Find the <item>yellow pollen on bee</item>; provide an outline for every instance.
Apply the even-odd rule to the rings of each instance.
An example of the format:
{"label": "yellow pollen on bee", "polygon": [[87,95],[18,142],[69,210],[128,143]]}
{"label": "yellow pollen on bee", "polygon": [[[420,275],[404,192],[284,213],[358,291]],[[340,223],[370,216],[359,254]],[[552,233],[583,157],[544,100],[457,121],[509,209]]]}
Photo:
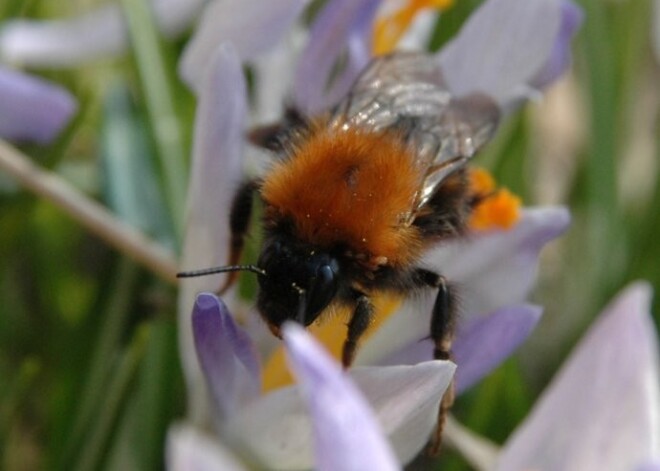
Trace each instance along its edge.
{"label": "yellow pollen on bee", "polygon": [[396,45],[409,27],[420,10],[434,8],[441,10],[447,9],[453,5],[453,0],[407,0],[402,7],[395,11],[376,20],[374,27],[373,50],[375,55],[386,54],[393,51]]}
{"label": "yellow pollen on bee", "polygon": [[[337,361],[341,362],[343,344],[347,334],[347,321],[352,313],[347,309],[342,309],[341,311],[327,317],[319,324],[315,323],[308,327],[308,331],[324,346]],[[287,365],[283,346],[278,346],[265,363],[262,374],[262,388],[264,392],[270,391],[293,384],[294,380]],[[367,340],[398,308],[401,302],[401,298],[384,295],[380,295],[371,300],[374,304],[376,314],[369,328],[362,338],[361,343]]]}
{"label": "yellow pollen on bee", "polygon": [[520,218],[521,199],[518,196],[503,188],[497,189],[493,178],[491,174],[485,170],[480,168],[470,168],[469,175],[469,183],[471,192],[478,198],[483,198],[474,208],[469,221],[470,228],[474,230],[487,230],[496,228],[505,229],[510,229],[517,223]]}

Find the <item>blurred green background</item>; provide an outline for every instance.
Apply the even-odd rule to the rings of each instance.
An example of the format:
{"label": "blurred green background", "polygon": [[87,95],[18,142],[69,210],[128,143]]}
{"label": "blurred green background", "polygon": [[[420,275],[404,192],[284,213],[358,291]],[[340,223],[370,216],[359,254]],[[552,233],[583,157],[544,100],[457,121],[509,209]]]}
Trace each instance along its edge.
{"label": "blurred green background", "polygon": [[[660,67],[651,47],[652,27],[651,0],[580,0],[587,17],[574,43],[574,68],[548,92],[543,102],[529,104],[509,118],[479,161],[494,172],[500,182],[522,196],[526,204],[564,204],[570,207],[574,221],[568,233],[545,249],[533,301],[545,306],[544,320],[522,351],[458,401],[455,411],[462,423],[500,443],[522,418],[596,314],[629,281],[644,278],[660,289],[660,247],[655,234],[660,227],[659,102]],[[157,469],[163,467],[163,443],[168,424],[184,414],[185,399],[176,341],[176,289],[86,231],[49,201],[31,194],[0,172],[0,468],[13,470],[48,469]],[[19,148],[35,162],[57,174],[175,253],[180,242],[195,100],[177,78],[176,61],[189,36],[171,40],[160,37],[143,2],[126,0],[120,2],[130,25],[132,49],[121,57],[100,59],[83,66],[39,73],[67,87],[80,100],[80,113],[58,140],[49,146],[25,145]],[[6,0],[0,3],[0,21],[10,18],[57,18],[72,16],[95,5],[92,1]],[[456,32],[478,1],[460,0],[442,16],[430,48],[438,48]],[[465,469],[465,463],[448,452],[439,459],[443,469]],[[173,133],[161,133],[163,119],[170,119]]]}

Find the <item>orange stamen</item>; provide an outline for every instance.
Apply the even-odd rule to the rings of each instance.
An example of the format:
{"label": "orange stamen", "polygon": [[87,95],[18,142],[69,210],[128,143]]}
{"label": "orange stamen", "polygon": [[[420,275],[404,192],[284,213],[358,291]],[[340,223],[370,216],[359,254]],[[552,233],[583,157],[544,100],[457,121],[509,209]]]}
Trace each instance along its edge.
{"label": "orange stamen", "polygon": [[511,229],[520,218],[521,199],[506,189],[496,189],[495,182],[492,176],[486,170],[479,168],[470,168],[469,176],[470,180],[470,188],[475,197],[483,199],[475,206],[468,225],[475,230],[487,230],[496,228],[505,229]]}
{"label": "orange stamen", "polygon": [[399,9],[390,14],[377,19],[374,28],[374,32],[373,51],[375,55],[385,54],[393,51],[397,43],[405,33],[416,16],[422,9],[435,8],[441,10],[449,8],[453,4],[453,0],[408,0],[406,4]]}

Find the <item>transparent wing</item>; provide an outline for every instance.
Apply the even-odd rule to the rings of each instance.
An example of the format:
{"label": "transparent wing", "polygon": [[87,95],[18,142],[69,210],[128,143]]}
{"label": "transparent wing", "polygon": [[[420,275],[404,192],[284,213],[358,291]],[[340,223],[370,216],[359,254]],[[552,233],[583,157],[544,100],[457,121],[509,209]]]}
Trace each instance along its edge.
{"label": "transparent wing", "polygon": [[497,126],[500,112],[495,102],[485,95],[475,94],[459,98],[453,97],[445,84],[438,64],[430,55],[419,53],[396,53],[374,59],[357,80],[349,94],[338,106],[333,113],[330,125],[342,128],[360,127],[372,132],[376,132],[394,128],[400,130],[424,176],[421,186],[412,203],[410,218],[429,200],[443,180],[467,162],[481,146],[490,140]]}

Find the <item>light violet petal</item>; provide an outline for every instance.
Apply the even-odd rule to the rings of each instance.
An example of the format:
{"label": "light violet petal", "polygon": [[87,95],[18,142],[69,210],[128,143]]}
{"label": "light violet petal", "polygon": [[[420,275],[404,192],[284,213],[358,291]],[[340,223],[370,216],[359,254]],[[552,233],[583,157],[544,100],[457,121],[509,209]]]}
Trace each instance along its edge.
{"label": "light violet petal", "polygon": [[170,471],[248,471],[233,454],[220,443],[197,428],[189,425],[175,425],[170,428],[167,435],[166,456],[166,468]]}
{"label": "light violet petal", "polygon": [[210,2],[203,12],[199,26],[183,53],[179,66],[179,72],[182,78],[193,90],[198,91],[205,68],[214,50],[223,42],[230,42],[234,44],[240,58],[244,61],[251,60],[261,53],[269,50],[275,46],[298,18],[304,7],[308,4],[308,0],[225,0]]}
{"label": "light violet petal", "polygon": [[[461,240],[443,245],[429,252],[423,259],[423,265],[442,274],[455,285],[460,299],[460,317],[465,319],[495,311],[505,306],[523,303],[534,284],[540,251],[546,244],[567,230],[570,220],[569,212],[564,207],[542,207],[523,210],[521,219],[515,227],[508,231],[499,230],[473,235]],[[432,308],[435,295],[430,289],[426,295],[405,302],[396,314],[390,317],[378,331],[364,343],[356,359],[356,364],[377,364],[389,355],[411,343],[428,336]]]}
{"label": "light violet petal", "polygon": [[[376,367],[354,368],[349,375],[362,392],[376,415],[400,462],[405,463],[411,460],[424,446],[436,423],[439,402],[453,375],[456,366],[449,362],[431,361],[412,366]],[[241,446],[245,446],[263,462],[276,469],[308,469],[314,466],[312,425],[310,421],[309,412],[297,387],[287,387],[263,396],[252,404],[249,409],[234,416],[226,425],[225,429]],[[336,407],[332,402],[328,407]]]}
{"label": "light violet petal", "polygon": [[[381,0],[334,0],[327,3],[311,28],[309,43],[302,54],[295,74],[294,85],[294,100],[297,106],[307,113],[317,112],[328,106],[329,102],[344,93],[357,74],[366,64],[365,49],[365,36],[368,32]],[[341,85],[332,92],[332,96],[326,96],[329,77],[339,57],[348,47],[349,66],[340,80]]]}
{"label": "light violet petal", "polygon": [[[307,40],[307,33],[302,27],[294,26],[291,30],[269,53],[256,58],[252,63],[253,79],[255,83],[253,88],[252,122],[258,125],[274,123],[282,118],[284,105],[290,97],[290,91],[297,59]],[[260,154],[258,158],[262,165],[266,159]]]}
{"label": "light violet petal", "polygon": [[291,368],[298,380],[310,412],[314,439],[314,449],[315,469],[326,471],[340,470],[357,471],[368,469],[389,470],[399,469],[396,459],[368,403],[337,362],[330,357],[303,328],[294,324],[286,324],[283,329],[283,336]]}
{"label": "light violet petal", "polygon": [[344,68],[332,82],[331,86],[325,93],[320,101],[315,104],[310,104],[311,107],[305,108],[311,113],[328,109],[337,104],[340,100],[346,96],[356,79],[371,59],[371,41],[362,35],[353,34],[348,39],[347,46],[346,63]]}
{"label": "light violet petal", "polygon": [[[513,353],[520,346],[533,330],[541,316],[542,310],[539,306],[521,305],[502,308],[488,315],[469,319],[458,326],[456,337],[452,349],[455,363],[458,364],[455,384],[458,395],[479,381]],[[434,346],[427,334],[426,338],[413,342],[383,360],[380,365],[413,364],[432,359]]]}
{"label": "light violet petal", "polygon": [[582,23],[584,15],[582,9],[570,0],[562,0],[561,7],[561,24],[552,51],[548,60],[542,69],[531,82],[530,85],[537,89],[543,89],[561,76],[569,65],[571,60],[571,52],[570,48],[572,38]]}
{"label": "light violet petal", "polygon": [[33,76],[28,75],[0,66],[0,137],[11,140],[20,141],[31,141],[41,143],[47,143],[54,139],[69,121],[77,109],[77,103],[74,97],[66,90],[54,84]]}
{"label": "light violet petal", "polygon": [[634,471],[660,471],[660,459],[656,459],[656,460],[649,461],[642,464],[641,465],[634,468]]}
{"label": "light violet petal", "polygon": [[570,223],[570,214],[565,207],[540,207],[524,209],[520,220],[516,226],[509,230],[497,230],[472,236],[454,243],[446,244],[431,252],[426,260],[429,266],[443,274],[451,281],[456,283],[461,297],[462,312],[465,317],[491,312],[504,306],[523,303],[535,283],[539,254],[543,247],[566,231]]}
{"label": "light violet petal", "polygon": [[505,444],[497,470],[524,469],[578,469],[582,471],[611,470],[629,470],[660,457],[660,405],[658,349],[655,327],[650,315],[651,287],[647,283],[637,282],[625,289],[605,310],[574,351],[539,399],[530,414]]}
{"label": "light violet petal", "polygon": [[255,348],[247,334],[237,326],[222,300],[210,293],[202,293],[197,297],[192,316],[193,333],[197,354],[216,406],[220,415],[220,419],[224,419],[237,412],[239,408],[253,400],[260,394],[260,368]]}
{"label": "light violet petal", "polygon": [[[34,67],[69,67],[88,61],[118,55],[128,47],[128,33],[119,5],[107,5],[72,18],[44,21],[17,20],[5,23],[0,32],[0,58],[8,62]],[[157,24],[164,35],[173,36],[179,34],[187,28],[198,14],[205,0],[154,0],[151,2]]]}
{"label": "light violet petal", "polygon": [[[243,133],[247,114],[246,87],[242,69],[237,54],[230,45],[221,45],[209,66],[199,98],[195,122],[191,177],[188,194],[186,233],[184,238],[181,265],[182,271],[226,264],[230,237],[226,219],[234,192],[242,180]],[[214,275],[181,280],[179,300],[179,341],[184,373],[187,381],[190,413],[195,418],[205,418],[208,414],[202,409],[206,403],[204,399],[205,387],[195,352],[190,321],[190,312],[197,292],[218,290],[225,275]]]}
{"label": "light violet petal", "polygon": [[473,92],[483,92],[495,98],[504,107],[512,97],[518,95],[521,87],[525,87],[544,65],[548,59],[560,26],[561,10],[561,0],[488,0],[468,19],[456,38],[449,43],[438,55],[443,71],[443,75],[451,90],[459,96]]}
{"label": "light violet petal", "polygon": [[459,327],[453,347],[454,358],[457,365],[456,384],[456,391],[458,395],[479,381],[513,353],[527,338],[538,322],[542,313],[542,307],[529,305],[519,305],[500,309],[487,316],[470,319]]}

